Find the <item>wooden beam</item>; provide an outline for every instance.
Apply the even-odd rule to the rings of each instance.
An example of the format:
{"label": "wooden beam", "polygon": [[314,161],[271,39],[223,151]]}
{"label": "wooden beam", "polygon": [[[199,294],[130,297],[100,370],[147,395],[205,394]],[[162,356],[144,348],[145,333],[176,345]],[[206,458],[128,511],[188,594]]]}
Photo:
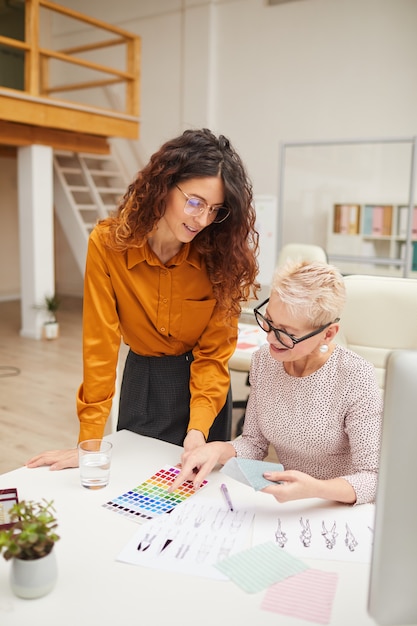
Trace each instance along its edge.
{"label": "wooden beam", "polygon": [[66,55],[89,51],[112,46],[121,45],[125,45],[127,42],[125,38],[118,37],[120,38],[110,40],[106,40],[92,43],[59,50],[62,54],[66,54]]}
{"label": "wooden beam", "polygon": [[132,116],[128,116],[103,109],[78,105],[68,102],[51,100],[46,98],[29,98],[20,91],[14,95],[12,90],[3,88],[0,92],[0,106],[1,116],[4,121],[16,122],[32,126],[39,126],[44,128],[57,129],[107,137],[120,137],[137,140],[139,132],[139,119]]}
{"label": "wooden beam", "polygon": [[127,47],[127,56],[126,63],[128,72],[136,79],[126,82],[126,111],[132,115],[139,116],[140,107],[139,96],[140,70],[141,48],[141,39],[135,39],[130,42]]}
{"label": "wooden beam", "polygon": [[27,125],[4,121],[0,120],[0,144],[9,147],[13,146],[40,145],[47,145],[57,149],[78,152],[84,152],[98,154],[110,154],[110,147],[106,138],[84,133],[66,131]]}
{"label": "wooden beam", "polygon": [[107,66],[83,59],[64,54],[60,52],[54,51],[44,48],[39,48],[39,53],[43,56],[76,65],[96,71],[114,75],[130,81],[135,77],[128,72],[114,68],[111,68]]}
{"label": "wooden beam", "polygon": [[55,93],[67,91],[71,91],[81,89],[87,89],[101,87],[109,85],[118,84],[124,80],[116,78],[114,79],[107,79],[94,81],[90,81],[87,83],[76,83],[64,85],[59,86],[51,88],[44,88],[42,93],[45,94]]}
{"label": "wooden beam", "polygon": [[48,0],[38,0],[40,5],[44,7],[80,21],[113,33],[128,39],[135,38],[134,34],[121,28],[89,16],[55,3]]}
{"label": "wooden beam", "polygon": [[25,39],[31,48],[25,53],[25,91],[34,96],[39,95],[39,84],[40,86],[39,72],[39,0],[26,0],[25,5]]}
{"label": "wooden beam", "polygon": [[0,44],[4,45],[8,47],[14,48],[22,50],[29,50],[30,48],[29,44],[25,42],[23,42],[19,40],[9,38],[5,36],[0,35]]}
{"label": "wooden beam", "polygon": [[12,158],[16,158],[17,152],[17,148],[14,146],[6,146],[0,145],[0,157]]}

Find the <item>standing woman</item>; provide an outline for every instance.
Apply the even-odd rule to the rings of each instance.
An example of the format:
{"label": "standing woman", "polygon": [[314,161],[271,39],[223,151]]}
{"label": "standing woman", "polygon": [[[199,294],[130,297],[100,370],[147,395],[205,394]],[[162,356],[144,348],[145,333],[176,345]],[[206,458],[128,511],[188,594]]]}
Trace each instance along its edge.
{"label": "standing woman", "polygon": [[[240,303],[256,295],[258,235],[255,229],[255,213],[252,203],[252,187],[240,158],[227,138],[203,129],[185,131],[182,135],[165,143],[151,158],[148,164],[130,185],[115,215],[99,222],[91,233],[88,248],[84,287],[83,320],[83,381],[77,394],[77,410],[80,423],[79,440],[102,437],[114,395],[118,355],[121,338],[129,347],[121,388],[118,427],[183,446],[187,452],[211,440],[227,440],[230,436],[231,400],[228,362],[235,349]],[[28,466],[50,465],[54,469],[77,466],[77,449],[44,452],[30,460]]]}

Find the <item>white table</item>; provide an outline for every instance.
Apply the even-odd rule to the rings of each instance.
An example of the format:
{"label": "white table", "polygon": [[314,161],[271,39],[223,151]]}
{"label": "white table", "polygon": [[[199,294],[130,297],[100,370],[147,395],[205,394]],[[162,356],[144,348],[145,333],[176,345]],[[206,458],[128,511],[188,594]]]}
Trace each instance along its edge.
{"label": "white table", "polygon": [[[26,623],[35,626],[103,626],[124,623],[134,626],[159,626],[163,624],[177,626],[223,626],[228,623],[256,626],[312,626],[313,623],[261,610],[259,606],[265,593],[247,594],[232,582],[171,573],[117,562],[115,558],[137,530],[137,524],[114,512],[105,509],[101,505],[144,481],[164,465],[178,463],[182,448],[124,431],[106,437],[115,443],[110,485],[103,490],[89,491],[80,486],[78,469],[52,472],[47,468],[32,469],[22,468],[0,476],[0,488],[17,487],[20,499],[51,499],[55,501],[61,539],[55,546],[59,571],[58,584],[48,596],[34,600],[19,599],[12,594],[8,580],[10,564],[0,557],[0,626],[21,626]],[[364,564],[326,561],[308,561],[309,566],[339,573],[339,580],[332,613],[332,626],[370,626],[375,624],[366,611],[369,566]],[[248,507],[262,499],[262,506],[275,507],[281,506],[271,496],[259,493],[215,471],[210,475],[209,483],[201,493],[219,502],[222,497],[219,487],[221,482],[226,482],[234,495],[246,501]]]}

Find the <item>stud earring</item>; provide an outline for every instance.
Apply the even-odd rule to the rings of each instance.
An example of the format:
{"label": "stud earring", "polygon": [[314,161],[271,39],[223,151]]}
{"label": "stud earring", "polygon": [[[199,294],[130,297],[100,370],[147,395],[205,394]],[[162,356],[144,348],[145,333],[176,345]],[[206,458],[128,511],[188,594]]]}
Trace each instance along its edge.
{"label": "stud earring", "polygon": [[319,349],[319,350],[322,354],[326,354],[328,352],[329,348],[330,347],[326,344],[322,344]]}

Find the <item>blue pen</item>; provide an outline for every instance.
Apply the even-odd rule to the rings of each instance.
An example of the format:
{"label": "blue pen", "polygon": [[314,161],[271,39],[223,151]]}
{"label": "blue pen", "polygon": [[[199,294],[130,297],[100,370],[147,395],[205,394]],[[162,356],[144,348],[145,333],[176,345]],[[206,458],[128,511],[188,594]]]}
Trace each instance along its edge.
{"label": "blue pen", "polygon": [[222,491],[224,495],[229,508],[232,512],[234,511],[232,502],[226,485],[225,484],[221,484],[221,491]]}

